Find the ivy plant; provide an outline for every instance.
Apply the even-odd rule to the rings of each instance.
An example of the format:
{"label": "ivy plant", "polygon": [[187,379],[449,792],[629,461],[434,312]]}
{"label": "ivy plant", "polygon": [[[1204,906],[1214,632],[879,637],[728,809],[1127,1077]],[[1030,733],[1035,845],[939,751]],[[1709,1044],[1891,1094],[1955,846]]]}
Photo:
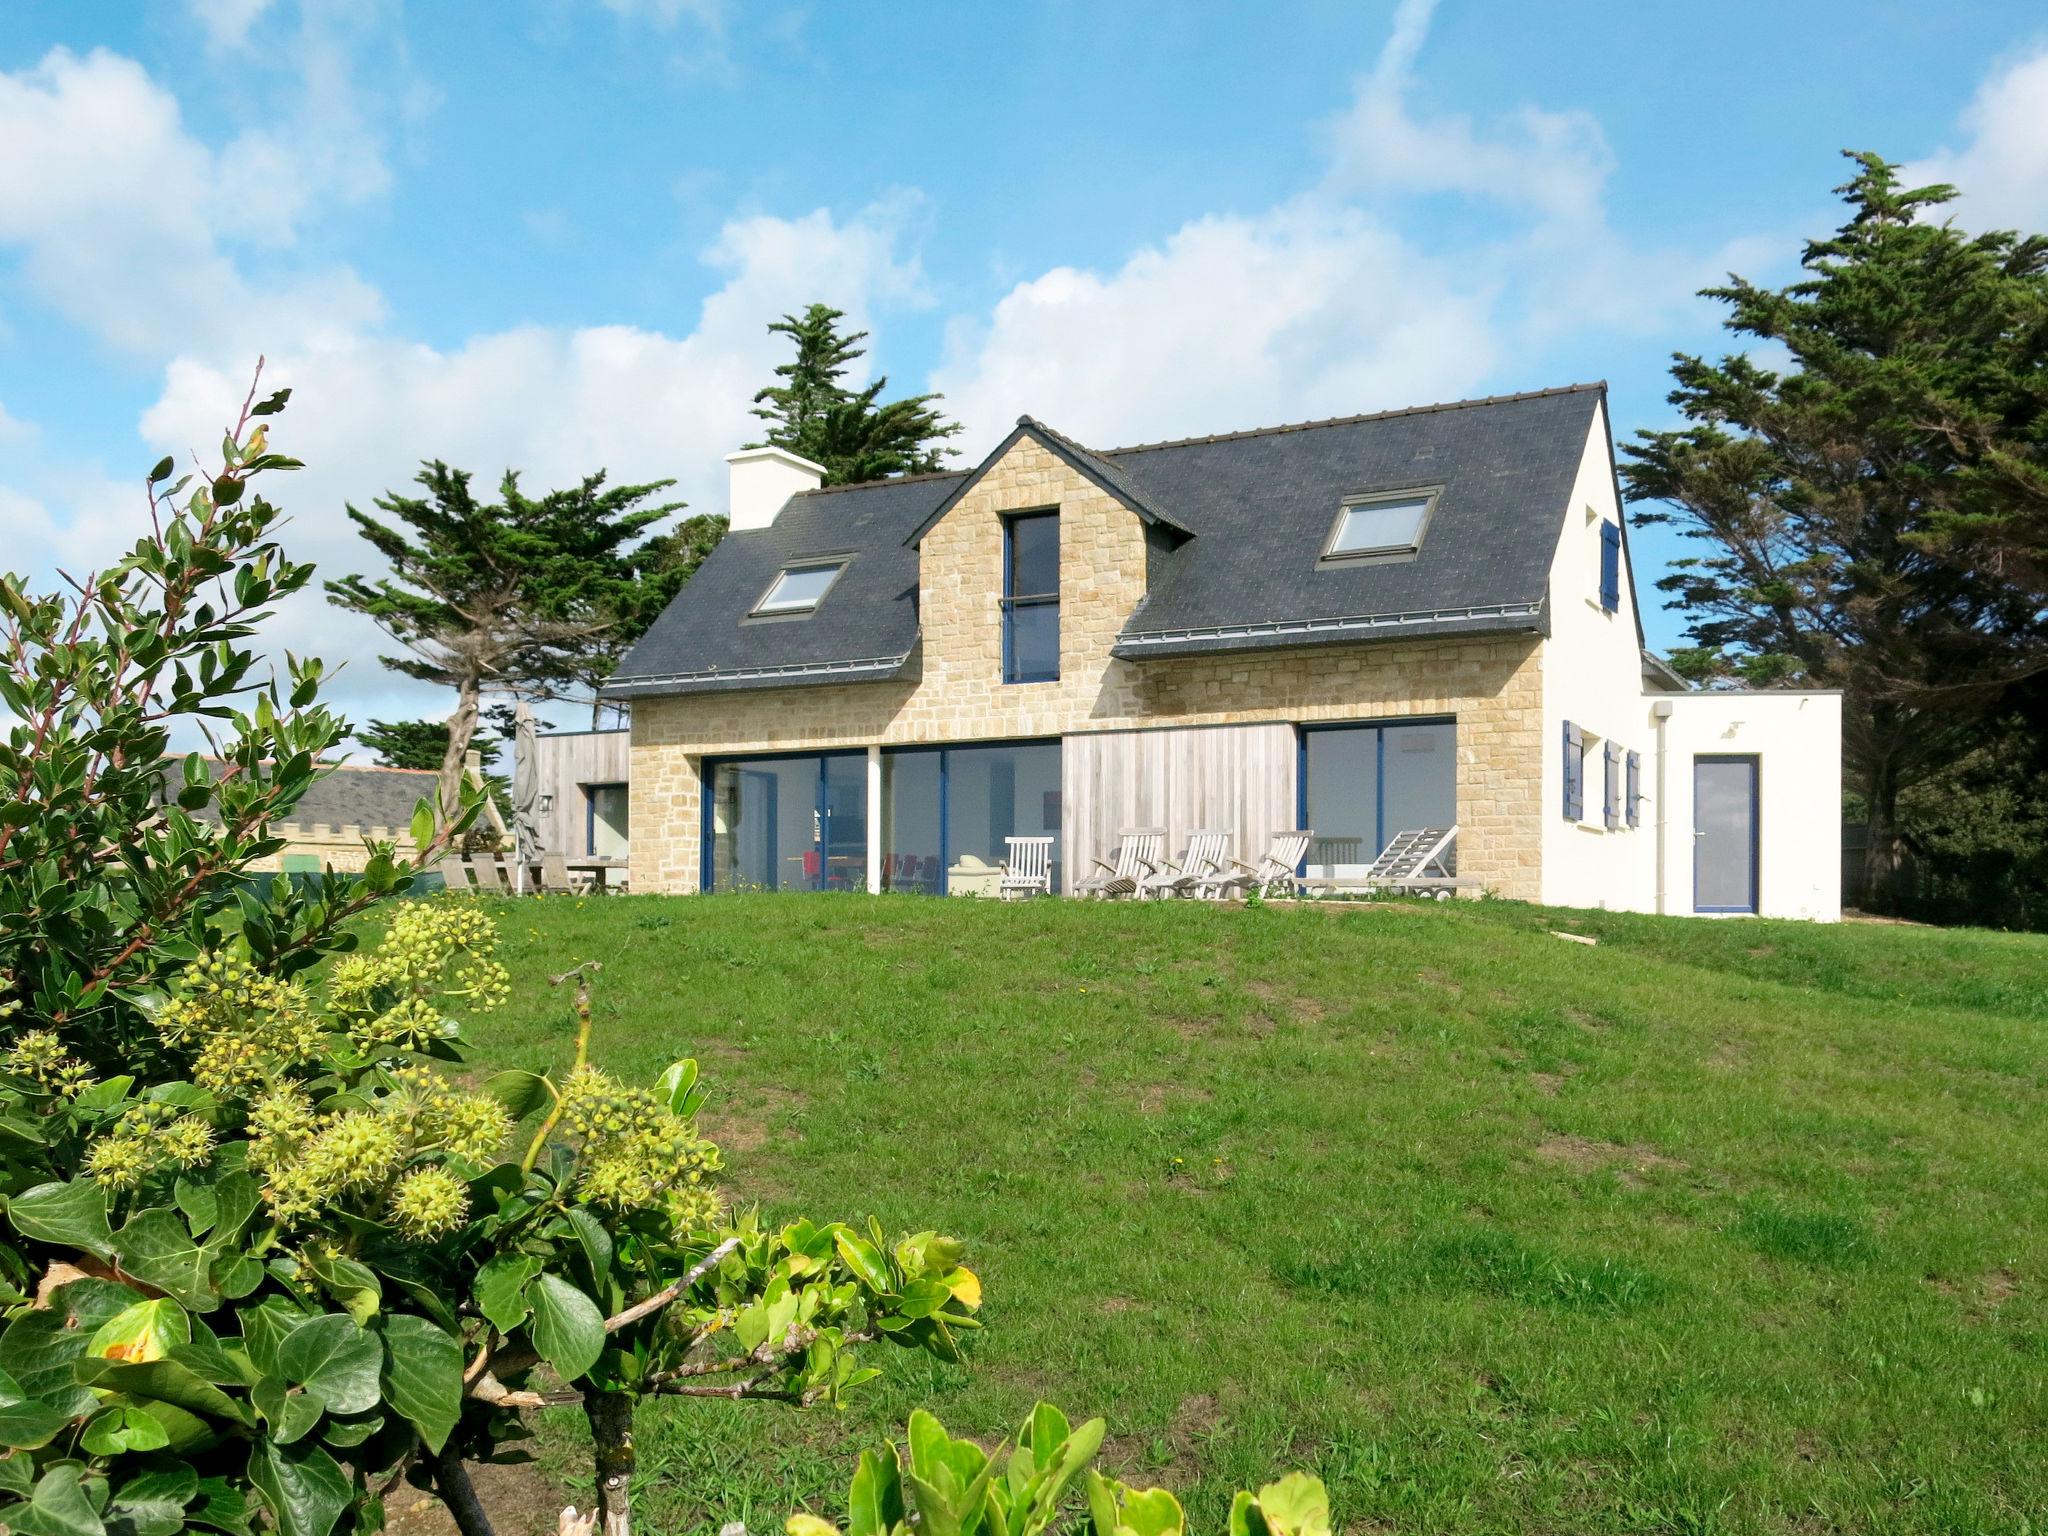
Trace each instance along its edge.
{"label": "ivy plant", "polygon": [[[0,576],[0,1399],[0,1526],[30,1536],[332,1536],[380,1529],[385,1497],[407,1480],[444,1498],[466,1536],[491,1529],[467,1465],[517,1455],[527,1409],[580,1402],[594,1429],[599,1516],[610,1536],[629,1531],[633,1406],[654,1394],[830,1404],[875,1375],[859,1348],[882,1341],[955,1359],[981,1298],[958,1242],[927,1231],[890,1242],[876,1225],[800,1222],[774,1229],[728,1211],[717,1185],[722,1159],[695,1123],[706,1089],[688,1060],[646,1085],[620,1082],[591,1059],[591,965],[555,979],[578,1025],[574,1058],[561,1072],[466,1079],[463,1016],[487,1015],[509,990],[488,903],[408,900],[418,868],[462,836],[476,803],[443,820],[423,801],[411,827],[413,854],[372,842],[361,874],[298,885],[250,877],[282,844],[275,830],[332,761],[348,726],[318,702],[321,664],[289,656],[275,677],[248,643],[273,606],[311,579],[274,541],[280,514],[253,483],[297,465],[267,442],[288,393],[251,392],[213,470],[179,476],[168,459],[147,478],[148,530],[124,558],[52,595]],[[381,940],[361,949],[357,916],[387,902]]]}

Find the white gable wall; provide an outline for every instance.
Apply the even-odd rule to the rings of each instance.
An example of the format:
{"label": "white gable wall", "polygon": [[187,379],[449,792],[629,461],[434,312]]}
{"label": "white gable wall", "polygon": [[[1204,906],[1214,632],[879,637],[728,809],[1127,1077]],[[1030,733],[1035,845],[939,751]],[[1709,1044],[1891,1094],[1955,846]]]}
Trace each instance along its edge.
{"label": "white gable wall", "polygon": [[[1654,859],[1650,789],[1653,737],[1648,702],[1643,695],[1635,593],[1625,539],[1621,553],[1620,604],[1611,614],[1600,606],[1601,525],[1620,521],[1603,403],[1591,424],[1549,579],[1550,634],[1544,648],[1543,866],[1541,899],[1548,904],[1646,910],[1651,902]],[[1604,745],[1610,740],[1642,754],[1644,787],[1641,827],[1607,830],[1604,813]],[[1577,724],[1588,737],[1582,819],[1574,823],[1563,816],[1565,723]]]}

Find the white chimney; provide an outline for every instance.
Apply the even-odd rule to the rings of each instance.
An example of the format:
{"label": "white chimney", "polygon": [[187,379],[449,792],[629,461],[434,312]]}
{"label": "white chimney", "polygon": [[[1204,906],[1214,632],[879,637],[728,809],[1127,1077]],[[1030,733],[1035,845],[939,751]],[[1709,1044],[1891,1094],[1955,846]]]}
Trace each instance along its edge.
{"label": "white chimney", "polygon": [[730,468],[729,525],[732,532],[768,528],[789,496],[821,487],[824,471],[823,467],[778,447],[766,446],[728,454],[725,459]]}

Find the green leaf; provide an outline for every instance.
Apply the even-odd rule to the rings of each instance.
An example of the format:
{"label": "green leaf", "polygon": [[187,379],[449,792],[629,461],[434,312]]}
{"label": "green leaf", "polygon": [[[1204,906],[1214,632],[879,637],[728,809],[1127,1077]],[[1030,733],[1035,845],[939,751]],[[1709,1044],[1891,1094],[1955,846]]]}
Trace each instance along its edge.
{"label": "green leaf", "polygon": [[187,1509],[187,1523],[227,1533],[231,1536],[249,1536],[247,1497],[241,1488],[221,1477],[208,1477],[200,1480],[197,1501]]}
{"label": "green leaf", "polygon": [[88,1344],[87,1354],[127,1362],[141,1362],[164,1358],[176,1346],[189,1343],[193,1335],[189,1315],[174,1301],[164,1298],[138,1302],[101,1325]]}
{"label": "green leaf", "polygon": [[18,1399],[0,1407],[0,1445],[19,1450],[33,1450],[45,1445],[71,1422],[72,1416],[45,1402],[33,1399]]}
{"label": "green leaf", "polygon": [[306,1261],[307,1269],[324,1290],[360,1324],[366,1324],[381,1306],[381,1285],[373,1271],[355,1260],[337,1257],[309,1256]]}
{"label": "green leaf", "polygon": [[168,1438],[168,1449],[176,1455],[216,1440],[220,1434],[213,1424],[183,1408],[171,1403],[155,1400],[134,1400],[128,1405],[133,1411],[146,1414],[161,1424]]}
{"label": "green leaf", "polygon": [[18,1383],[23,1394],[75,1415],[91,1411],[95,1400],[76,1383],[75,1364],[84,1356],[91,1334],[59,1309],[27,1311],[15,1317],[0,1335],[0,1366]]}
{"label": "green leaf", "polygon": [[181,1465],[149,1473],[127,1482],[113,1498],[108,1511],[110,1530],[132,1536],[173,1536],[184,1527],[184,1507],[197,1493],[198,1477],[190,1467]]}
{"label": "green leaf", "polygon": [[216,1222],[218,1215],[218,1196],[212,1185],[198,1182],[181,1176],[174,1183],[174,1201],[187,1218],[192,1232],[197,1237],[203,1237]]}
{"label": "green leaf", "polygon": [[328,1314],[308,1320],[291,1333],[279,1350],[279,1365],[287,1380],[299,1384],[328,1411],[339,1415],[364,1412],[380,1401],[379,1377],[384,1355],[377,1338],[344,1314]]}
{"label": "green leaf", "polygon": [[169,1432],[161,1421],[136,1406],[117,1404],[105,1409],[87,1424],[80,1438],[80,1445],[89,1453],[99,1456],[110,1456],[126,1452],[146,1452],[167,1447],[170,1440]]}
{"label": "green leaf", "polygon": [[613,1258],[614,1248],[611,1236],[592,1212],[580,1206],[571,1206],[565,1214],[578,1239],[588,1262],[593,1286],[601,1289],[605,1284]]}
{"label": "green leaf", "polygon": [[474,1288],[475,1301],[482,1314],[502,1334],[509,1335],[524,1321],[530,1309],[526,1296],[528,1285],[544,1268],[543,1261],[536,1256],[521,1254],[500,1254],[484,1264],[478,1273]]}
{"label": "green leaf", "polygon": [[385,1359],[382,1379],[384,1395],[392,1408],[416,1426],[431,1452],[439,1453],[460,1417],[463,1392],[463,1362],[460,1341],[426,1319],[408,1314],[391,1314],[383,1320]]}
{"label": "green leaf", "polygon": [[115,1242],[122,1267],[136,1279],[169,1295],[194,1311],[207,1312],[217,1307],[221,1300],[212,1288],[210,1278],[211,1253],[193,1239],[181,1217],[169,1209],[158,1207],[140,1211],[125,1224]]}
{"label": "green leaf", "polygon": [[251,1362],[261,1374],[282,1377],[284,1373],[280,1361],[281,1347],[292,1331],[308,1319],[281,1299],[272,1298],[240,1312],[244,1346]]}
{"label": "green leaf", "polygon": [[1297,1471],[1261,1488],[1257,1497],[1258,1509],[1275,1536],[1330,1536],[1330,1521],[1327,1494],[1323,1481],[1306,1473]]}
{"label": "green leaf", "polygon": [[166,455],[155,464],[148,477],[148,482],[153,485],[166,479],[171,475],[175,466],[175,462],[172,456]]}
{"label": "green leaf", "polygon": [[292,1390],[277,1378],[265,1376],[252,1389],[251,1400],[269,1427],[270,1438],[278,1444],[290,1444],[304,1438],[323,1418],[322,1404],[306,1393]]}
{"label": "green leaf", "polygon": [[60,1246],[80,1249],[104,1258],[114,1253],[104,1191],[89,1179],[63,1183],[44,1183],[11,1198],[7,1203],[8,1214],[16,1228],[27,1237]]}
{"label": "green leaf", "polygon": [[684,1059],[671,1064],[658,1078],[653,1091],[668,1104],[672,1112],[684,1118],[690,1117],[704,1100],[706,1090],[699,1082],[699,1067],[694,1059]]}
{"label": "green leaf", "polygon": [[541,1105],[547,1098],[546,1079],[534,1073],[516,1070],[505,1070],[494,1075],[483,1084],[483,1092],[498,1100],[515,1120],[523,1118]]}
{"label": "green leaf", "polygon": [[890,1291],[891,1282],[881,1252],[876,1246],[849,1230],[841,1230],[835,1234],[836,1245],[841,1258],[862,1282],[871,1290],[879,1294]]}
{"label": "green leaf", "polygon": [[420,797],[417,802],[411,821],[410,832],[413,845],[416,849],[426,847],[431,843],[436,825],[436,818],[433,803],[426,797]]}
{"label": "green leaf", "polygon": [[350,1481],[332,1456],[315,1442],[285,1448],[265,1440],[252,1451],[248,1469],[248,1480],[259,1490],[271,1512],[280,1536],[328,1536],[350,1503]]}
{"label": "green leaf", "polygon": [[23,1536],[104,1536],[105,1526],[80,1483],[83,1468],[75,1462],[61,1462],[49,1467],[40,1477],[29,1503],[6,1510],[0,1518],[11,1530]]}
{"label": "green leaf", "polygon": [[[848,1536],[888,1536],[905,1517],[899,1464],[892,1448],[863,1451],[849,1489]],[[1101,1532],[1098,1536],[1114,1536],[1114,1532]]]}
{"label": "green leaf", "polygon": [[74,1367],[81,1383],[173,1404],[199,1415],[246,1424],[251,1418],[245,1406],[184,1364],[170,1359],[134,1364],[125,1364],[88,1356]]}
{"label": "green leaf", "polygon": [[559,1276],[543,1273],[528,1293],[534,1310],[531,1331],[535,1350],[554,1368],[565,1384],[573,1384],[595,1364],[604,1347],[603,1317],[589,1296]]}

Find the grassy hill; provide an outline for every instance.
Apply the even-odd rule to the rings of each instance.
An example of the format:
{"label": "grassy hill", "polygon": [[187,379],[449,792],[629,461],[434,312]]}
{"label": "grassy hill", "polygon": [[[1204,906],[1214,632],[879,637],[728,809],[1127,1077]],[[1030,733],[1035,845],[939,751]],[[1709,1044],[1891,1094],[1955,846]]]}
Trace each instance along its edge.
{"label": "grassy hill", "polygon": [[778,1215],[877,1215],[892,1229],[935,1226],[966,1237],[987,1289],[986,1327],[964,1371],[890,1353],[886,1378],[841,1417],[677,1405],[641,1426],[653,1530],[680,1534],[736,1518],[769,1532],[798,1500],[833,1504],[858,1446],[923,1402],[959,1433],[999,1438],[1039,1396],[1112,1421],[1111,1463],[1187,1495],[1198,1530],[1219,1531],[1228,1490],[1296,1464],[1321,1472],[1348,1531],[2039,1531],[2048,1494],[2048,940],[1978,932],[1665,920],[1482,903],[1255,909],[823,897],[545,900],[500,907],[518,995],[475,1033],[498,1064],[542,1065],[566,1055],[570,1020],[544,975],[597,958],[601,1058],[636,1075],[695,1054],[715,1086],[708,1125],[727,1150],[731,1192]]}

